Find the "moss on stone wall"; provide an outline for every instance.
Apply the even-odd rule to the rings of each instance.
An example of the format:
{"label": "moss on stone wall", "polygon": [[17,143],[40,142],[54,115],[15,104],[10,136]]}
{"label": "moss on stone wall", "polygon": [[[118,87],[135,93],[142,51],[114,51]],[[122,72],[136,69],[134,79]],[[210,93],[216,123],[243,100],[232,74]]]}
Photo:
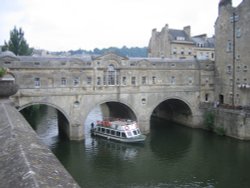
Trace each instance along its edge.
{"label": "moss on stone wall", "polygon": [[210,111],[206,111],[208,112],[205,112],[204,117],[204,124],[206,127],[207,128],[210,130],[213,130],[214,128],[214,123],[215,117],[214,112]]}

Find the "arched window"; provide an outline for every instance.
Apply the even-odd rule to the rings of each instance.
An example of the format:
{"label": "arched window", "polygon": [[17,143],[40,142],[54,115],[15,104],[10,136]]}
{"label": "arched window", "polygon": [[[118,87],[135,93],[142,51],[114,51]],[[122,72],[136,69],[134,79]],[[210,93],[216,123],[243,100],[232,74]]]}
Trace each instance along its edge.
{"label": "arched window", "polygon": [[115,85],[116,81],[116,72],[115,68],[113,64],[110,64],[107,69],[107,79],[108,85]]}

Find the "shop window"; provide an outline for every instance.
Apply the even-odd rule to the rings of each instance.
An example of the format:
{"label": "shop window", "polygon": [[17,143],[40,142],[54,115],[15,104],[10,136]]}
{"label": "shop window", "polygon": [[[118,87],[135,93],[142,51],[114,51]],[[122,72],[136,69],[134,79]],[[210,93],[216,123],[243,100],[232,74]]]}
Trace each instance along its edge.
{"label": "shop window", "polygon": [[122,78],[122,84],[125,85],[127,84],[126,81],[127,83],[126,78],[124,75]]}
{"label": "shop window", "polygon": [[175,76],[172,76],[171,79],[171,83],[173,86],[176,82],[176,80]]}
{"label": "shop window", "polygon": [[141,100],[142,104],[146,104],[146,98],[142,98]]}
{"label": "shop window", "polygon": [[101,77],[97,77],[97,85],[101,85]]}
{"label": "shop window", "polygon": [[80,78],[79,77],[75,77],[73,80],[73,85],[75,86],[79,86],[80,82]]}
{"label": "shop window", "polygon": [[208,102],[209,100],[209,94],[206,93],[205,96],[205,102]]}
{"label": "shop window", "polygon": [[146,76],[143,76],[142,79],[142,85],[145,85],[146,83]]}
{"label": "shop window", "polygon": [[92,77],[88,76],[87,79],[87,83],[89,86],[92,82]]}
{"label": "shop window", "polygon": [[227,52],[231,52],[232,50],[232,44],[231,40],[228,40],[226,50]]}
{"label": "shop window", "polygon": [[34,78],[34,86],[37,88],[39,88],[41,85],[40,79],[41,78],[38,77]]}
{"label": "shop window", "polygon": [[136,85],[136,77],[132,77],[131,79],[131,83],[132,85]]}
{"label": "shop window", "polygon": [[61,80],[61,86],[66,86],[67,82],[66,78],[64,77],[62,77]]}
{"label": "shop window", "polygon": [[154,75],[152,78],[152,84],[156,84],[156,77]]}

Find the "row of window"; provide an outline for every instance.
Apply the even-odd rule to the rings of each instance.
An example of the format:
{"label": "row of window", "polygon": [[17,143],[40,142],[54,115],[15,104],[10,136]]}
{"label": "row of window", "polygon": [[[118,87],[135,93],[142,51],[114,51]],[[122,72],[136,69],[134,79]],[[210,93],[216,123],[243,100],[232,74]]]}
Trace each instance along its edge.
{"label": "row of window", "polygon": [[[172,54],[175,55],[179,54],[184,55],[192,55],[192,50],[191,49],[185,50],[186,49],[182,48],[179,50],[178,51],[176,47],[172,49]],[[186,54],[185,52],[186,51]]]}
{"label": "row of window", "polygon": [[[225,71],[229,74],[231,74],[233,70],[232,67],[232,65],[227,65],[227,70]],[[248,70],[248,66],[246,65],[244,65],[242,70],[243,72],[247,72]],[[236,71],[239,72],[241,71],[241,66],[239,65],[236,66]]]}
{"label": "row of window", "polygon": [[[96,85],[117,85],[121,84],[119,82],[118,76],[104,76],[103,79],[101,77],[97,77],[96,81]],[[34,86],[36,87],[40,87],[41,85],[41,80],[39,77],[35,77],[34,80]],[[149,83],[149,78],[145,76],[142,76],[141,79],[141,85],[145,85]],[[79,86],[80,84],[80,77],[74,77],[73,80],[73,86]],[[121,83],[122,85],[126,85],[129,84],[128,79],[127,77],[123,76],[121,79]],[[61,80],[61,86],[66,86],[68,81],[66,77],[62,77]],[[132,76],[130,81],[131,85],[136,85],[137,81],[136,82],[137,77],[133,76]],[[93,80],[91,76],[87,76],[86,81],[87,85],[91,85]],[[170,84],[174,85],[176,82],[176,78],[175,76],[171,76],[170,79]],[[150,81],[151,81],[152,84],[156,84],[157,83],[157,79],[156,76],[152,76]],[[193,79],[194,78],[190,77],[188,79],[188,84],[192,84],[193,83]]]}
{"label": "row of window", "polygon": [[[243,78],[242,81],[240,78],[236,78],[235,82],[237,85],[242,84],[243,84],[247,85],[248,83],[248,79],[247,78]],[[233,78],[230,78],[229,80],[230,82],[231,87],[233,84]]]}

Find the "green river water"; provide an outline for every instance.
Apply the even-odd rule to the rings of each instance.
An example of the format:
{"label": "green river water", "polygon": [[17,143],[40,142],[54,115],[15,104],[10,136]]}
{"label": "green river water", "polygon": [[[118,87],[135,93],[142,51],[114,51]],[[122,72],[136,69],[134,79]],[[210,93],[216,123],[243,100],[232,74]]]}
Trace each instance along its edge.
{"label": "green river water", "polygon": [[57,119],[56,110],[49,107],[42,107],[39,112],[35,111],[31,113],[24,112],[24,114],[37,133],[43,141],[53,152],[81,187],[85,188],[106,188],[145,188],[199,188],[203,187],[214,188],[250,188],[250,142],[242,141],[226,137],[222,137],[206,131],[193,129],[156,119],[152,119],[151,124],[151,131],[147,138],[145,143],[136,145],[119,143],[99,138],[92,138],[89,134],[90,123],[101,115],[98,109],[92,111],[85,123],[86,138],[84,141],[76,142],[66,140],[58,136]]}

